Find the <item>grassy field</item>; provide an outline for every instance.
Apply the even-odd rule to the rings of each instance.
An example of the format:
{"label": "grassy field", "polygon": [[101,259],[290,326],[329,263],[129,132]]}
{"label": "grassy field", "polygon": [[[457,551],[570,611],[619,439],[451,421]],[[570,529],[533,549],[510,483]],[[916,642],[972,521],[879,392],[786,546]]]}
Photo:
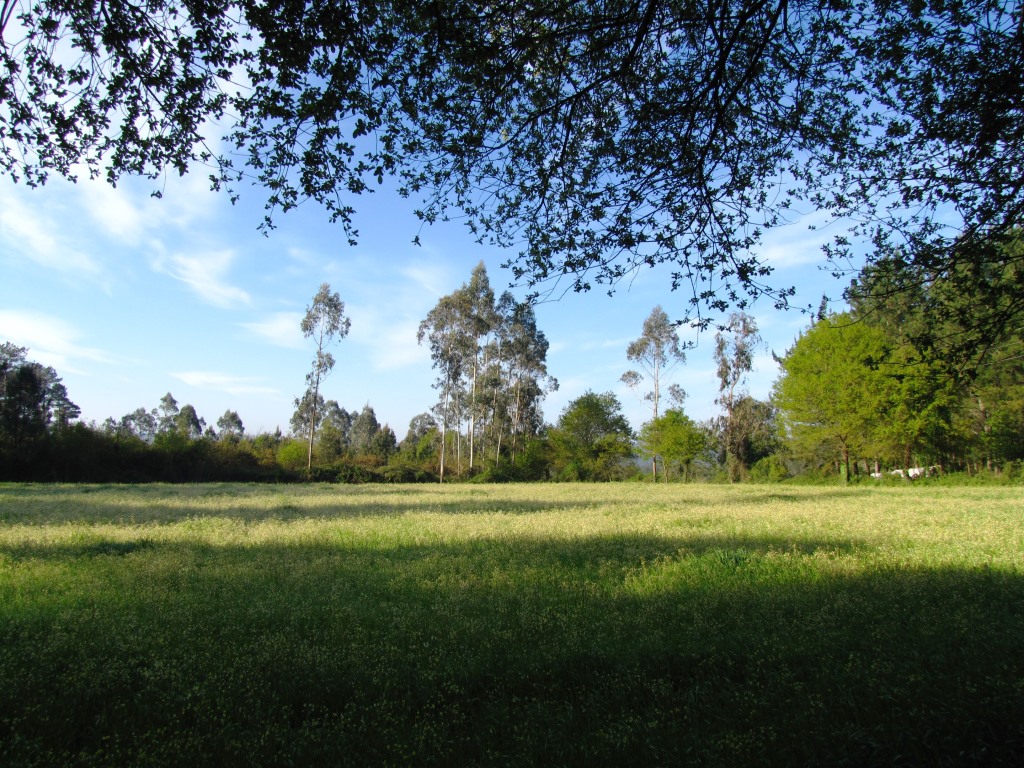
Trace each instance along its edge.
{"label": "grassy field", "polygon": [[0,486],[0,766],[340,765],[1020,765],[1024,760],[1024,492],[1019,488],[708,486],[630,485],[492,486]]}

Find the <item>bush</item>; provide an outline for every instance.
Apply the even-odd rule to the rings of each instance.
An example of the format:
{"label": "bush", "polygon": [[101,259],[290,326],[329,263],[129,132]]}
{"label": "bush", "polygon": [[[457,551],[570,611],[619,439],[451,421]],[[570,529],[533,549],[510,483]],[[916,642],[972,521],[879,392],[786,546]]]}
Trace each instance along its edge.
{"label": "bush", "polygon": [[304,471],[307,467],[308,463],[308,446],[302,442],[294,441],[289,441],[282,444],[277,451],[277,462],[280,466],[289,471],[296,472]]}
{"label": "bush", "polygon": [[434,473],[415,465],[397,463],[389,465],[385,467],[380,471],[380,475],[383,482],[390,483],[419,483],[438,482],[438,477]]}
{"label": "bush", "polygon": [[749,470],[749,479],[754,482],[770,483],[779,482],[790,477],[790,473],[783,459],[777,454],[772,454],[757,461]]}

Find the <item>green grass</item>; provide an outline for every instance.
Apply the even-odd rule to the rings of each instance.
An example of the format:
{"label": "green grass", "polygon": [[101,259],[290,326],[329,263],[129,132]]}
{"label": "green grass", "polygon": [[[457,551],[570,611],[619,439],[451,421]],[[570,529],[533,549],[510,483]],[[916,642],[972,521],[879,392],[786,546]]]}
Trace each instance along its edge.
{"label": "green grass", "polygon": [[52,486],[0,485],[0,765],[679,765],[1019,765],[1024,759],[1024,490],[999,487],[826,488],[615,485],[435,486]]}

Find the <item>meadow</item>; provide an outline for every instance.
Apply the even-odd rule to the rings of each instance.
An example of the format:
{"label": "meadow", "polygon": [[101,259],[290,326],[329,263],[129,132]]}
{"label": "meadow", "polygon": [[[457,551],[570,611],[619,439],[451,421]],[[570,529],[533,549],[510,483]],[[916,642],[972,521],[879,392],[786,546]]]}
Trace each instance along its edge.
{"label": "meadow", "polygon": [[564,484],[488,486],[68,486],[0,485],[0,766],[722,765],[1020,765],[1024,760],[1024,491],[1018,487],[867,486],[849,487]]}

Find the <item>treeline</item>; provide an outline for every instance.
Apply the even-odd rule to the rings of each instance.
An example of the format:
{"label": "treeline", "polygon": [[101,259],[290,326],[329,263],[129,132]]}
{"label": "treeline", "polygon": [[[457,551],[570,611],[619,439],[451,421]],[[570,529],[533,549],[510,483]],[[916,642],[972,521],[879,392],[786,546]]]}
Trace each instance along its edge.
{"label": "treeline", "polygon": [[1008,281],[1024,285],[1024,243],[1017,234],[994,253],[983,270],[965,263],[951,273],[932,274],[895,254],[865,271],[847,292],[850,311],[835,313],[823,310],[780,361],[783,371],[772,392],[788,456],[815,471],[830,470],[845,477],[921,468],[944,472],[1018,474],[1024,459],[1024,332],[1007,321],[1019,299],[988,290],[994,283]]}
{"label": "treeline", "polygon": [[[720,415],[698,423],[685,414],[685,390],[675,381],[686,357],[672,321],[656,306],[625,355],[634,366],[620,380],[651,405],[651,418],[634,432],[615,393],[589,391],[569,403],[551,424],[544,421],[540,404],[557,383],[546,371],[548,344],[529,304],[517,302],[508,292],[496,298],[481,263],[462,287],[441,299],[420,325],[419,340],[429,345],[437,377],[435,405],[412,419],[403,438],[379,420],[371,404],[349,411],[319,392],[330,358],[321,342],[307,391],[296,402],[288,433],[248,435],[238,413],[229,409],[211,425],[190,404],[180,405],[169,392],[151,409],[141,408],[101,424],[84,424],[56,371],[29,360],[28,350],[6,343],[0,345],[0,480],[93,482],[304,481],[356,482],[689,480],[766,482],[795,478],[843,478],[964,472],[1014,478],[1024,473],[1024,333],[1001,327],[971,360],[919,342],[947,338],[962,351],[962,317],[934,311],[934,294],[950,290],[947,277],[909,273],[904,261],[882,260],[850,286],[847,312],[830,312],[826,305],[778,362],[782,371],[768,400],[752,398],[745,385],[761,342],[753,318],[736,312],[714,337]],[[1004,270],[1017,270],[1022,250],[1017,240],[1007,246]],[[325,284],[317,296],[334,300],[341,319],[343,306]],[[978,296],[962,296],[964,316]],[[999,306],[989,305],[985,316],[999,317]]]}
{"label": "treeline", "polygon": [[[371,405],[349,413],[330,400],[324,410],[313,472],[307,469],[306,437],[299,431],[287,436],[279,431],[248,436],[238,413],[229,409],[211,426],[188,403],[180,407],[170,392],[153,409],[140,408],[118,419],[108,418],[103,424],[72,422],[66,414],[79,412],[72,402],[49,395],[48,390],[63,391],[59,378],[51,370],[25,361],[26,350],[5,343],[0,349],[0,365],[3,371],[0,388],[0,480],[80,482],[183,482],[228,481],[285,482],[313,479],[356,482],[436,480],[436,475],[411,464],[391,461],[400,454],[398,442],[389,425],[379,423]],[[15,387],[40,372],[44,373],[28,391]],[[297,410],[293,423],[303,415]]]}

